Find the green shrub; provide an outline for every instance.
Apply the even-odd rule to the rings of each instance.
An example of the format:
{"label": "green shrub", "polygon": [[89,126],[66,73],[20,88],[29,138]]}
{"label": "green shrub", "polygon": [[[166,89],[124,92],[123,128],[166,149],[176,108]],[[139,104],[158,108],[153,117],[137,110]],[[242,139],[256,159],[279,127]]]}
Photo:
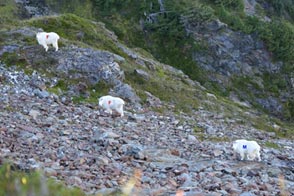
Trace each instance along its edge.
{"label": "green shrub", "polygon": [[243,11],[244,9],[244,4],[243,0],[209,0],[213,3],[219,6],[229,9],[234,9],[236,11]]}
{"label": "green shrub", "polygon": [[[271,15],[275,15],[281,17],[281,16],[286,18],[288,19],[294,19],[294,2],[291,0],[268,0],[268,3],[273,6],[274,13],[270,12]],[[289,17],[290,15],[290,18]]]}
{"label": "green shrub", "polygon": [[280,60],[288,62],[293,62],[294,60],[294,29],[293,25],[288,22],[284,21],[274,21],[270,23],[265,23],[258,28],[258,30],[262,39],[265,40],[266,44],[268,48],[273,54],[276,59],[276,60]]}
{"label": "green shrub", "polygon": [[278,96],[281,89],[286,89],[287,83],[285,77],[283,75],[279,74],[264,73],[263,76],[263,81],[264,87],[266,90],[266,91],[274,93]]}
{"label": "green shrub", "polygon": [[186,21],[183,21],[192,25],[197,25],[197,26],[201,25],[205,22],[212,20],[214,17],[215,19],[214,10],[209,6],[208,6],[201,4],[197,4],[197,5],[187,9],[187,10],[184,11],[181,17]]}
{"label": "green shrub", "polygon": [[17,9],[16,4],[14,1],[8,0],[1,0],[0,7],[0,24],[1,26],[7,24],[7,23],[11,23],[16,17],[15,13]]}
{"label": "green shrub", "polygon": [[93,9],[92,2],[91,0],[57,0],[45,0],[47,6],[51,9],[57,12],[62,14],[67,13],[71,13],[77,15],[81,17],[90,19],[93,18],[93,14],[92,9]]}
{"label": "green shrub", "polygon": [[234,30],[241,31],[248,34],[254,32],[260,24],[260,22],[258,18],[253,16],[246,16],[241,13],[238,13],[232,12],[222,7],[216,9],[216,14],[219,18],[222,21],[227,24]]}
{"label": "green shrub", "polygon": [[294,118],[294,99],[293,98],[291,99],[287,102],[287,107],[289,111],[289,115],[290,113],[289,118],[293,120]]}

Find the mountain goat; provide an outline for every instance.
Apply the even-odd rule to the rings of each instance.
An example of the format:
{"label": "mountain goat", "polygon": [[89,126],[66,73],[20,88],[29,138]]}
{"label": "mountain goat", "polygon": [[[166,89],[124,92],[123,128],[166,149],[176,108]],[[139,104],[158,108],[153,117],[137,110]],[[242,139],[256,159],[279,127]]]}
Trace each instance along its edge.
{"label": "mountain goat", "polygon": [[99,106],[103,108],[107,113],[112,114],[113,110],[114,111],[120,114],[121,117],[125,116],[124,115],[123,107],[125,103],[122,99],[118,97],[114,97],[109,95],[107,95],[99,98]]}
{"label": "mountain goat", "polygon": [[48,44],[52,44],[55,49],[55,51],[58,51],[58,41],[60,38],[58,34],[54,32],[48,32],[50,33],[44,32],[38,32],[36,35],[37,40],[40,46],[41,44],[45,49],[46,53],[48,50]]}
{"label": "mountain goat", "polygon": [[246,156],[248,160],[253,160],[256,158],[258,158],[258,161],[261,161],[260,153],[260,149],[261,149],[257,142],[253,141],[250,141],[242,139],[243,140],[237,140],[233,142],[233,148],[234,152],[239,154],[241,156],[241,160],[244,160],[245,156]]}

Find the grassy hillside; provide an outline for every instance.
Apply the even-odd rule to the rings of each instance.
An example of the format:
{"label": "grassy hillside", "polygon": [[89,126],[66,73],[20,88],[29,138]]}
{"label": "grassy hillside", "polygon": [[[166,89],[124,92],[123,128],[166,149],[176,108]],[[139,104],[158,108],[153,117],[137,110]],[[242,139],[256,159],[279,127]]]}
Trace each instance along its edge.
{"label": "grassy hillside", "polygon": [[[262,78],[265,87],[258,93],[265,97],[272,95],[279,96],[280,92],[288,93],[286,92],[294,93],[290,83],[291,78],[294,71],[294,29],[292,21],[293,11],[294,4],[290,1],[274,0],[261,1],[255,6],[256,14],[252,16],[245,15],[244,8],[245,6],[242,0],[233,1],[229,0],[191,1],[192,0],[170,1],[164,2],[164,11],[158,1],[125,1],[93,0],[93,16],[105,23],[107,27],[114,31],[120,39],[130,46],[143,48],[151,53],[154,57],[160,61],[180,69],[192,79],[198,81],[207,88],[222,96],[228,96],[231,90],[244,92],[253,90],[246,84],[249,79],[249,83],[255,83],[255,77],[249,78],[245,78],[232,86],[226,89],[215,82],[207,81],[206,72],[198,66],[196,62],[192,60],[193,52],[201,51],[205,51],[207,43],[203,42],[196,42],[185,32],[184,19],[195,25],[199,26],[208,21],[218,18],[223,22],[229,25],[232,30],[257,35],[266,45],[274,61],[283,61],[283,67],[279,74],[271,75],[264,73],[264,76],[257,76]],[[283,107],[285,108],[282,118],[290,121],[294,119],[293,100],[287,99],[284,103]],[[248,101],[253,102],[256,95],[253,95]],[[264,20],[269,17],[270,22]],[[240,83],[242,86],[235,86]],[[256,104],[257,107],[262,108]]]}

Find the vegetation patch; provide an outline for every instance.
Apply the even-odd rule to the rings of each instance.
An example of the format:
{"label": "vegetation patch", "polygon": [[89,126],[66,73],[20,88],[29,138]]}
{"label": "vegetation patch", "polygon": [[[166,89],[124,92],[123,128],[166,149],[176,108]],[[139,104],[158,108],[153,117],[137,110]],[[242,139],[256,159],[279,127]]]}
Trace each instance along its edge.
{"label": "vegetation patch", "polygon": [[98,102],[98,98],[107,94],[108,94],[111,87],[110,85],[103,81],[101,81],[96,84],[88,87],[87,87],[86,91],[81,94],[78,96],[73,97],[73,102],[76,103],[88,103],[97,104]]}
{"label": "vegetation patch", "polygon": [[28,64],[25,58],[22,57],[19,53],[15,52],[12,53],[6,52],[1,56],[1,60],[8,66],[17,66],[23,68],[25,68]]}
{"label": "vegetation patch", "polygon": [[263,79],[264,87],[268,92],[272,93],[277,96],[279,96],[280,92],[280,89],[286,89],[287,87],[287,82],[285,78],[280,74],[276,74],[264,73],[263,75]]}
{"label": "vegetation patch", "polygon": [[53,179],[47,179],[39,172],[26,172],[18,170],[17,168],[8,164],[0,165],[0,195],[51,195],[74,196],[83,196],[87,195],[80,190],[81,189],[75,188],[69,188]]}
{"label": "vegetation patch", "polygon": [[[277,138],[290,138],[288,139],[294,138],[294,134],[293,123],[289,122],[283,122],[278,119],[269,117],[270,116],[264,115],[260,115],[257,117],[247,119],[250,120],[254,128],[268,132],[273,132],[275,133]],[[274,122],[277,124],[281,125],[281,128],[277,130],[270,124],[268,123],[270,122]]]}
{"label": "vegetation patch", "polygon": [[[196,91],[187,86],[183,83],[175,81],[171,78],[160,68],[157,73],[161,77],[151,77],[148,81],[140,77],[133,72],[125,72],[127,81],[132,86],[139,91],[138,95],[143,95],[145,91],[149,92],[163,101],[168,102],[175,104],[176,108],[174,108],[178,111],[190,112],[191,111],[198,108],[199,104],[195,95]],[[141,98],[146,99],[146,95]]]}
{"label": "vegetation patch", "polygon": [[87,44],[97,49],[107,50],[120,55],[126,55],[116,46],[114,38],[111,37],[111,33],[104,28],[102,24],[91,21],[77,16],[73,14],[65,14],[60,16],[54,16],[42,17],[34,19],[28,20],[26,23],[37,28],[42,28],[43,30],[48,32],[53,31],[59,34],[63,38],[73,41],[79,40],[81,45]]}
{"label": "vegetation patch", "polygon": [[281,148],[278,144],[271,142],[267,142],[269,141],[265,142],[265,146],[269,148],[280,149]]}
{"label": "vegetation patch", "polygon": [[273,54],[276,60],[281,60],[287,63],[288,62],[293,62],[294,60],[294,55],[293,57],[294,49],[294,28],[292,24],[284,20],[275,20],[269,23],[264,23],[257,29],[261,38],[265,41],[268,47],[268,48]]}
{"label": "vegetation patch", "polygon": [[1,25],[5,25],[13,22],[14,18],[15,18],[15,14],[17,9],[16,4],[14,1],[8,0],[1,0],[0,7],[0,23]]}

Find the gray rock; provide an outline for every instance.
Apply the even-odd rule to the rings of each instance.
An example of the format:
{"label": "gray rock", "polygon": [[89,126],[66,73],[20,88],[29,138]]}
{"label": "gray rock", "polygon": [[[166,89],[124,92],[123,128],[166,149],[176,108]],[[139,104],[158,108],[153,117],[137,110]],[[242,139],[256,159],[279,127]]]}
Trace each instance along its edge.
{"label": "gray rock", "polygon": [[136,94],[130,85],[119,82],[114,88],[115,94],[120,97],[124,99],[128,100],[132,103],[135,104],[139,104],[140,99]]}
{"label": "gray rock", "polygon": [[256,195],[250,192],[244,192],[239,195],[241,196],[254,196]]}
{"label": "gray rock", "polygon": [[145,80],[149,80],[150,77],[148,73],[143,70],[139,69],[135,69],[134,72],[134,73]]}
{"label": "gray rock", "polygon": [[[236,77],[245,77],[253,82],[257,81],[256,76],[265,73],[275,74],[280,72],[282,66],[283,66],[281,62],[273,62],[271,56],[263,43],[257,36],[233,31],[229,29],[226,25],[218,21],[211,21],[200,25],[195,26],[188,24],[185,25],[187,32],[191,32],[194,37],[195,41],[198,41],[199,37],[203,37],[208,46],[208,49],[202,52],[197,51],[193,54],[193,58],[199,66],[211,73],[212,74],[208,74],[208,80],[212,81],[217,83],[225,89],[230,88],[231,83],[230,80]],[[280,111],[286,112],[282,106],[286,96],[288,100],[291,96],[287,95],[282,98],[277,96],[273,97],[271,93],[264,91],[264,87],[259,89],[248,87],[248,90],[258,97],[262,93],[265,97],[269,97],[271,98],[252,100],[256,103],[260,105],[271,113],[281,117],[282,112]],[[245,93],[242,93],[240,89],[236,89],[235,92],[240,95],[240,99],[246,100],[250,98]],[[252,1],[245,1],[247,8],[250,7]],[[262,85],[264,81],[260,78]],[[222,76],[215,77],[220,74]],[[283,94],[287,94],[287,92],[283,92]]]}
{"label": "gray rock", "polygon": [[46,98],[50,96],[49,92],[42,90],[42,91],[38,89],[35,89],[33,92],[34,94],[40,98]]}
{"label": "gray rock", "polygon": [[197,142],[197,140],[195,136],[193,135],[188,135],[188,141],[195,142]]}
{"label": "gray rock", "polygon": [[30,110],[29,112],[29,116],[30,116],[34,119],[36,120],[39,115],[40,117],[41,113],[39,111],[35,110]]}

